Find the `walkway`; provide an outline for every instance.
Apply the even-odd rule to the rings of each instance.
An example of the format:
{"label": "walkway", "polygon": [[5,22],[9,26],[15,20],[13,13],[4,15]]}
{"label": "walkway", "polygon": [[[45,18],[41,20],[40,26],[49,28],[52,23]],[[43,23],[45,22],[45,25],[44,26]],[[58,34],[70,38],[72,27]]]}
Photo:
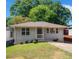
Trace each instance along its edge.
{"label": "walkway", "polygon": [[47,42],[50,44],[62,49],[71,53],[72,53],[72,44],[71,43],[67,43],[55,42]]}

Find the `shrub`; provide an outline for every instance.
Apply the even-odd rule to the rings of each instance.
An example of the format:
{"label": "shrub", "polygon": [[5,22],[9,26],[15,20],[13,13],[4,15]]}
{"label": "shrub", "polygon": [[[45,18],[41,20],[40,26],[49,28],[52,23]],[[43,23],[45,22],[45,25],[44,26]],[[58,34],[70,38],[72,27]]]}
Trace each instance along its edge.
{"label": "shrub", "polygon": [[35,38],[34,43],[38,43],[38,40],[36,39]]}
{"label": "shrub", "polygon": [[52,41],[58,41],[58,38],[57,38]]}
{"label": "shrub", "polygon": [[25,43],[28,43],[28,41],[25,41]]}
{"label": "shrub", "polygon": [[20,42],[20,44],[23,44],[23,42]]}
{"label": "shrub", "polygon": [[33,40],[31,40],[30,43],[33,43]]}

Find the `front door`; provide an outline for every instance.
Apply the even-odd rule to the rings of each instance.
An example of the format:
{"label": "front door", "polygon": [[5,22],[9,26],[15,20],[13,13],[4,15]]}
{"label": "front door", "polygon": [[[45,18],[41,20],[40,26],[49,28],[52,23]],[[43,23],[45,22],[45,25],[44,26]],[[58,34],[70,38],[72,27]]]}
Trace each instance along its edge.
{"label": "front door", "polygon": [[43,29],[41,28],[37,28],[37,39],[43,39],[44,37],[43,33]]}

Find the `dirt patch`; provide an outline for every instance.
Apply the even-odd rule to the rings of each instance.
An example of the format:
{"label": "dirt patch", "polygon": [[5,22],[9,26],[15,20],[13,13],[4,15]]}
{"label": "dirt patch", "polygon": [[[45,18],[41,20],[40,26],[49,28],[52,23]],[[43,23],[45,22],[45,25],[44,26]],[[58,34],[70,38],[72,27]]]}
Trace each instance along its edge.
{"label": "dirt patch", "polygon": [[63,59],[63,52],[59,51],[55,51],[53,57],[53,59]]}

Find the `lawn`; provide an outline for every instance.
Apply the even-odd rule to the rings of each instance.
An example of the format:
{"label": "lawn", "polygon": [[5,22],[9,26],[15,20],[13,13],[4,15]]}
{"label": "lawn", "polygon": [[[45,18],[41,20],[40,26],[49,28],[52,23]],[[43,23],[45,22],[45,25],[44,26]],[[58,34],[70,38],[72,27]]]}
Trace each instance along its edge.
{"label": "lawn", "polygon": [[72,59],[72,54],[68,52],[66,52],[58,48],[47,43],[41,43],[33,44],[35,43],[30,43],[28,44],[20,44],[12,46],[6,48],[6,58],[9,59]]}

